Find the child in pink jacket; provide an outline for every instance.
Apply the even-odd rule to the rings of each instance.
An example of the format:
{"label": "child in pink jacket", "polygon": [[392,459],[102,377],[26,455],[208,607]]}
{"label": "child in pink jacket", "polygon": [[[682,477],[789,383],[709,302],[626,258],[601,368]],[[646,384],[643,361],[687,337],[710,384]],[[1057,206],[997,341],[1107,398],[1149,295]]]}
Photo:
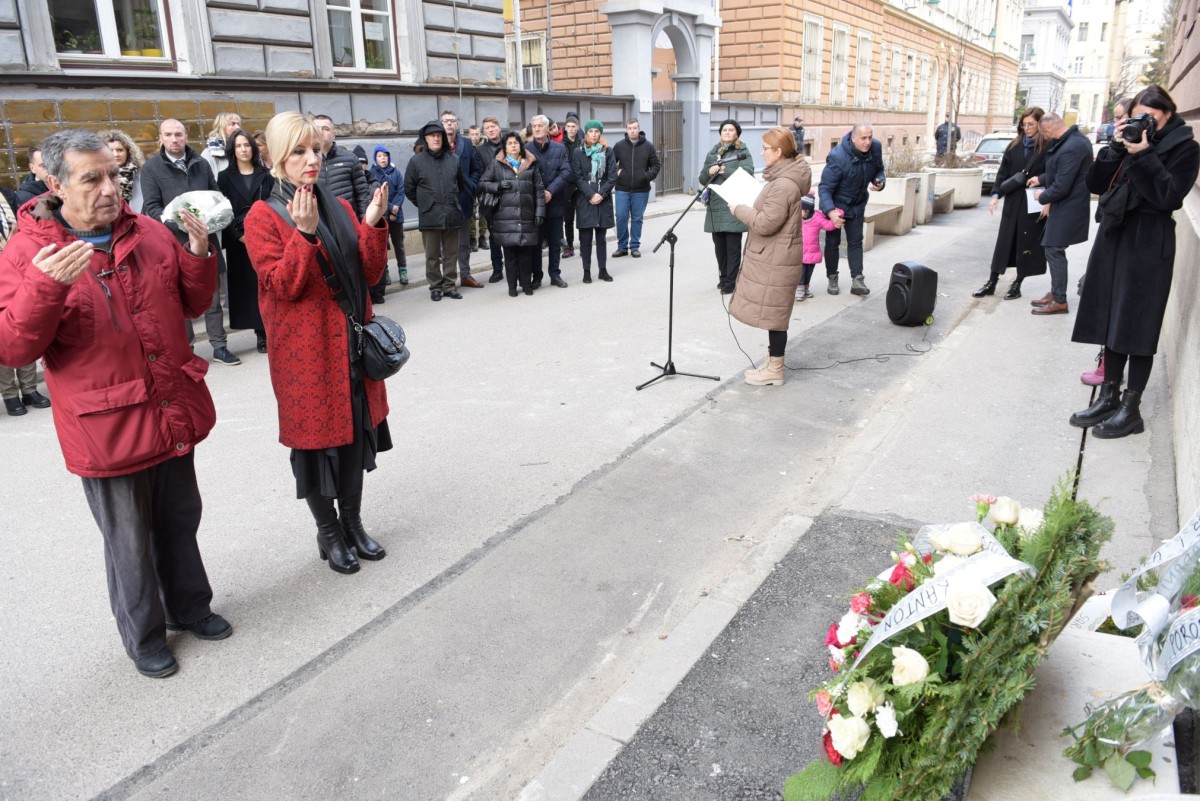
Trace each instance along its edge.
{"label": "child in pink jacket", "polygon": [[803,235],[803,271],[800,283],[797,288],[795,298],[798,302],[814,296],[809,290],[809,284],[816,265],[823,261],[819,234],[820,230],[831,231],[837,226],[816,208],[814,197],[810,194],[802,197]]}

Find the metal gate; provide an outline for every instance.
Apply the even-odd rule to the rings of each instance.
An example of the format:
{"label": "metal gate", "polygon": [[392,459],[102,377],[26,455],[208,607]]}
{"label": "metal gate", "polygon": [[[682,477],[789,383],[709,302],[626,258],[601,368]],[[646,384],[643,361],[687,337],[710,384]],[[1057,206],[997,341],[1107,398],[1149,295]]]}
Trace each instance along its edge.
{"label": "metal gate", "polygon": [[683,130],[684,122],[682,101],[655,101],[653,116],[654,144],[662,165],[655,183],[657,194],[681,193],[684,189],[683,162]]}

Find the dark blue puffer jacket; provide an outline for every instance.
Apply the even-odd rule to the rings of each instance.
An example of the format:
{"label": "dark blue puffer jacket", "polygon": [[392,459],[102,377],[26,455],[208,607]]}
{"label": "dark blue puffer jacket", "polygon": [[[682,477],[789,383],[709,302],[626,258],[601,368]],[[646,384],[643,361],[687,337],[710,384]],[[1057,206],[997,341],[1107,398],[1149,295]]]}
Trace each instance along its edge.
{"label": "dark blue puffer jacket", "polygon": [[829,152],[819,185],[819,208],[827,217],[835,208],[843,210],[845,218],[852,219],[862,216],[868,199],[869,185],[876,180],[882,184],[885,180],[881,143],[873,138],[870,150],[866,153],[857,150],[851,141],[852,130],[845,135],[838,146]]}
{"label": "dark blue puffer jacket", "polygon": [[541,170],[542,181],[546,190],[551,193],[551,200],[546,204],[545,217],[562,217],[565,213],[567,200],[574,185],[569,155],[565,146],[548,138],[542,145],[531,139],[525,147],[534,152]]}
{"label": "dark blue puffer jacket", "polygon": [[[390,224],[403,223],[404,219],[403,207],[404,195],[404,175],[392,165],[390,152],[384,145],[377,145],[375,149],[370,172],[375,181],[381,185],[387,184],[389,211],[392,206],[399,207],[395,220],[391,219],[390,214],[386,215]],[[375,159],[380,151],[388,155],[388,166],[380,167]]]}

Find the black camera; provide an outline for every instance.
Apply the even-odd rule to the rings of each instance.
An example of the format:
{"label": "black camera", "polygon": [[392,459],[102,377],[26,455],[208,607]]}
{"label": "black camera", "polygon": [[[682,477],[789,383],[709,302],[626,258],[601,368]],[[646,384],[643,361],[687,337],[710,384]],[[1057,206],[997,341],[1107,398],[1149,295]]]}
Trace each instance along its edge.
{"label": "black camera", "polygon": [[1147,113],[1143,113],[1129,117],[1122,132],[1122,139],[1127,142],[1135,143],[1140,142],[1144,131],[1147,141],[1153,136],[1156,130],[1156,119]]}

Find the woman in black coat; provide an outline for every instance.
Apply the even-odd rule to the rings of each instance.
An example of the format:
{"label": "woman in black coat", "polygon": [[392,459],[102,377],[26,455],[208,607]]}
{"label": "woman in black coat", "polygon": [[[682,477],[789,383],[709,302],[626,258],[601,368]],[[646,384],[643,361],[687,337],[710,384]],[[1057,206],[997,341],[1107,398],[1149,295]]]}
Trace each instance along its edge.
{"label": "woman in black coat", "polygon": [[[1100,439],[1117,438],[1144,431],[1139,399],[1148,382],[1172,282],[1176,240],[1172,211],[1180,209],[1200,170],[1200,148],[1191,129],[1176,113],[1175,103],[1163,89],[1153,84],[1135,96],[1130,118],[1116,126],[1111,143],[1102,150],[1087,174],[1087,189],[1101,197],[1099,205],[1100,226],[1090,255],[1072,340],[1104,346],[1105,374],[1095,404],[1071,416],[1070,424],[1085,428],[1093,425],[1092,435]],[[1125,394],[1118,400],[1119,387],[1127,362],[1130,368]],[[1147,118],[1154,123],[1145,131]]]}
{"label": "woman in black coat", "polygon": [[583,143],[572,151],[572,173],[574,185],[578,190],[576,202],[576,224],[580,234],[580,249],[583,266],[583,283],[591,283],[591,265],[594,239],[596,260],[599,269],[598,278],[611,283],[612,278],[606,269],[606,231],[615,225],[612,194],[616,180],[616,167],[614,154],[603,137],[603,124],[593,118],[584,125]]}
{"label": "woman in black coat", "polygon": [[491,236],[502,248],[510,297],[517,297],[518,279],[525,295],[533,295],[532,274],[540,249],[539,230],[544,220],[546,203],[544,187],[535,154],[531,151],[527,151],[518,132],[510,131],[502,139],[501,148],[486,168],[480,183],[481,190],[498,196],[499,204],[488,220]]}
{"label": "woman in black coat", "polygon": [[1047,266],[1041,239],[1045,222],[1039,212],[1028,213],[1025,186],[1027,177],[1041,173],[1044,167],[1046,142],[1040,131],[1039,122],[1044,112],[1035,106],[1023,112],[1018,123],[1019,132],[1004,153],[993,184],[989,212],[993,213],[1003,196],[1002,216],[988,280],[973,296],[982,297],[994,294],[999,277],[1010,266],[1016,266],[1016,278],[1003,298],[1007,300],[1021,298],[1020,286],[1025,277],[1046,274]]}
{"label": "woman in black coat", "polygon": [[228,271],[228,296],[230,327],[236,329],[253,329],[257,336],[257,349],[261,354],[267,351],[266,334],[258,303],[258,278],[244,244],[244,223],[246,215],[255,201],[268,199],[274,186],[274,180],[261,161],[257,143],[245,130],[234,130],[227,142],[225,152],[232,156],[227,167],[218,175],[218,187],[232,205],[234,219],[222,235]]}

